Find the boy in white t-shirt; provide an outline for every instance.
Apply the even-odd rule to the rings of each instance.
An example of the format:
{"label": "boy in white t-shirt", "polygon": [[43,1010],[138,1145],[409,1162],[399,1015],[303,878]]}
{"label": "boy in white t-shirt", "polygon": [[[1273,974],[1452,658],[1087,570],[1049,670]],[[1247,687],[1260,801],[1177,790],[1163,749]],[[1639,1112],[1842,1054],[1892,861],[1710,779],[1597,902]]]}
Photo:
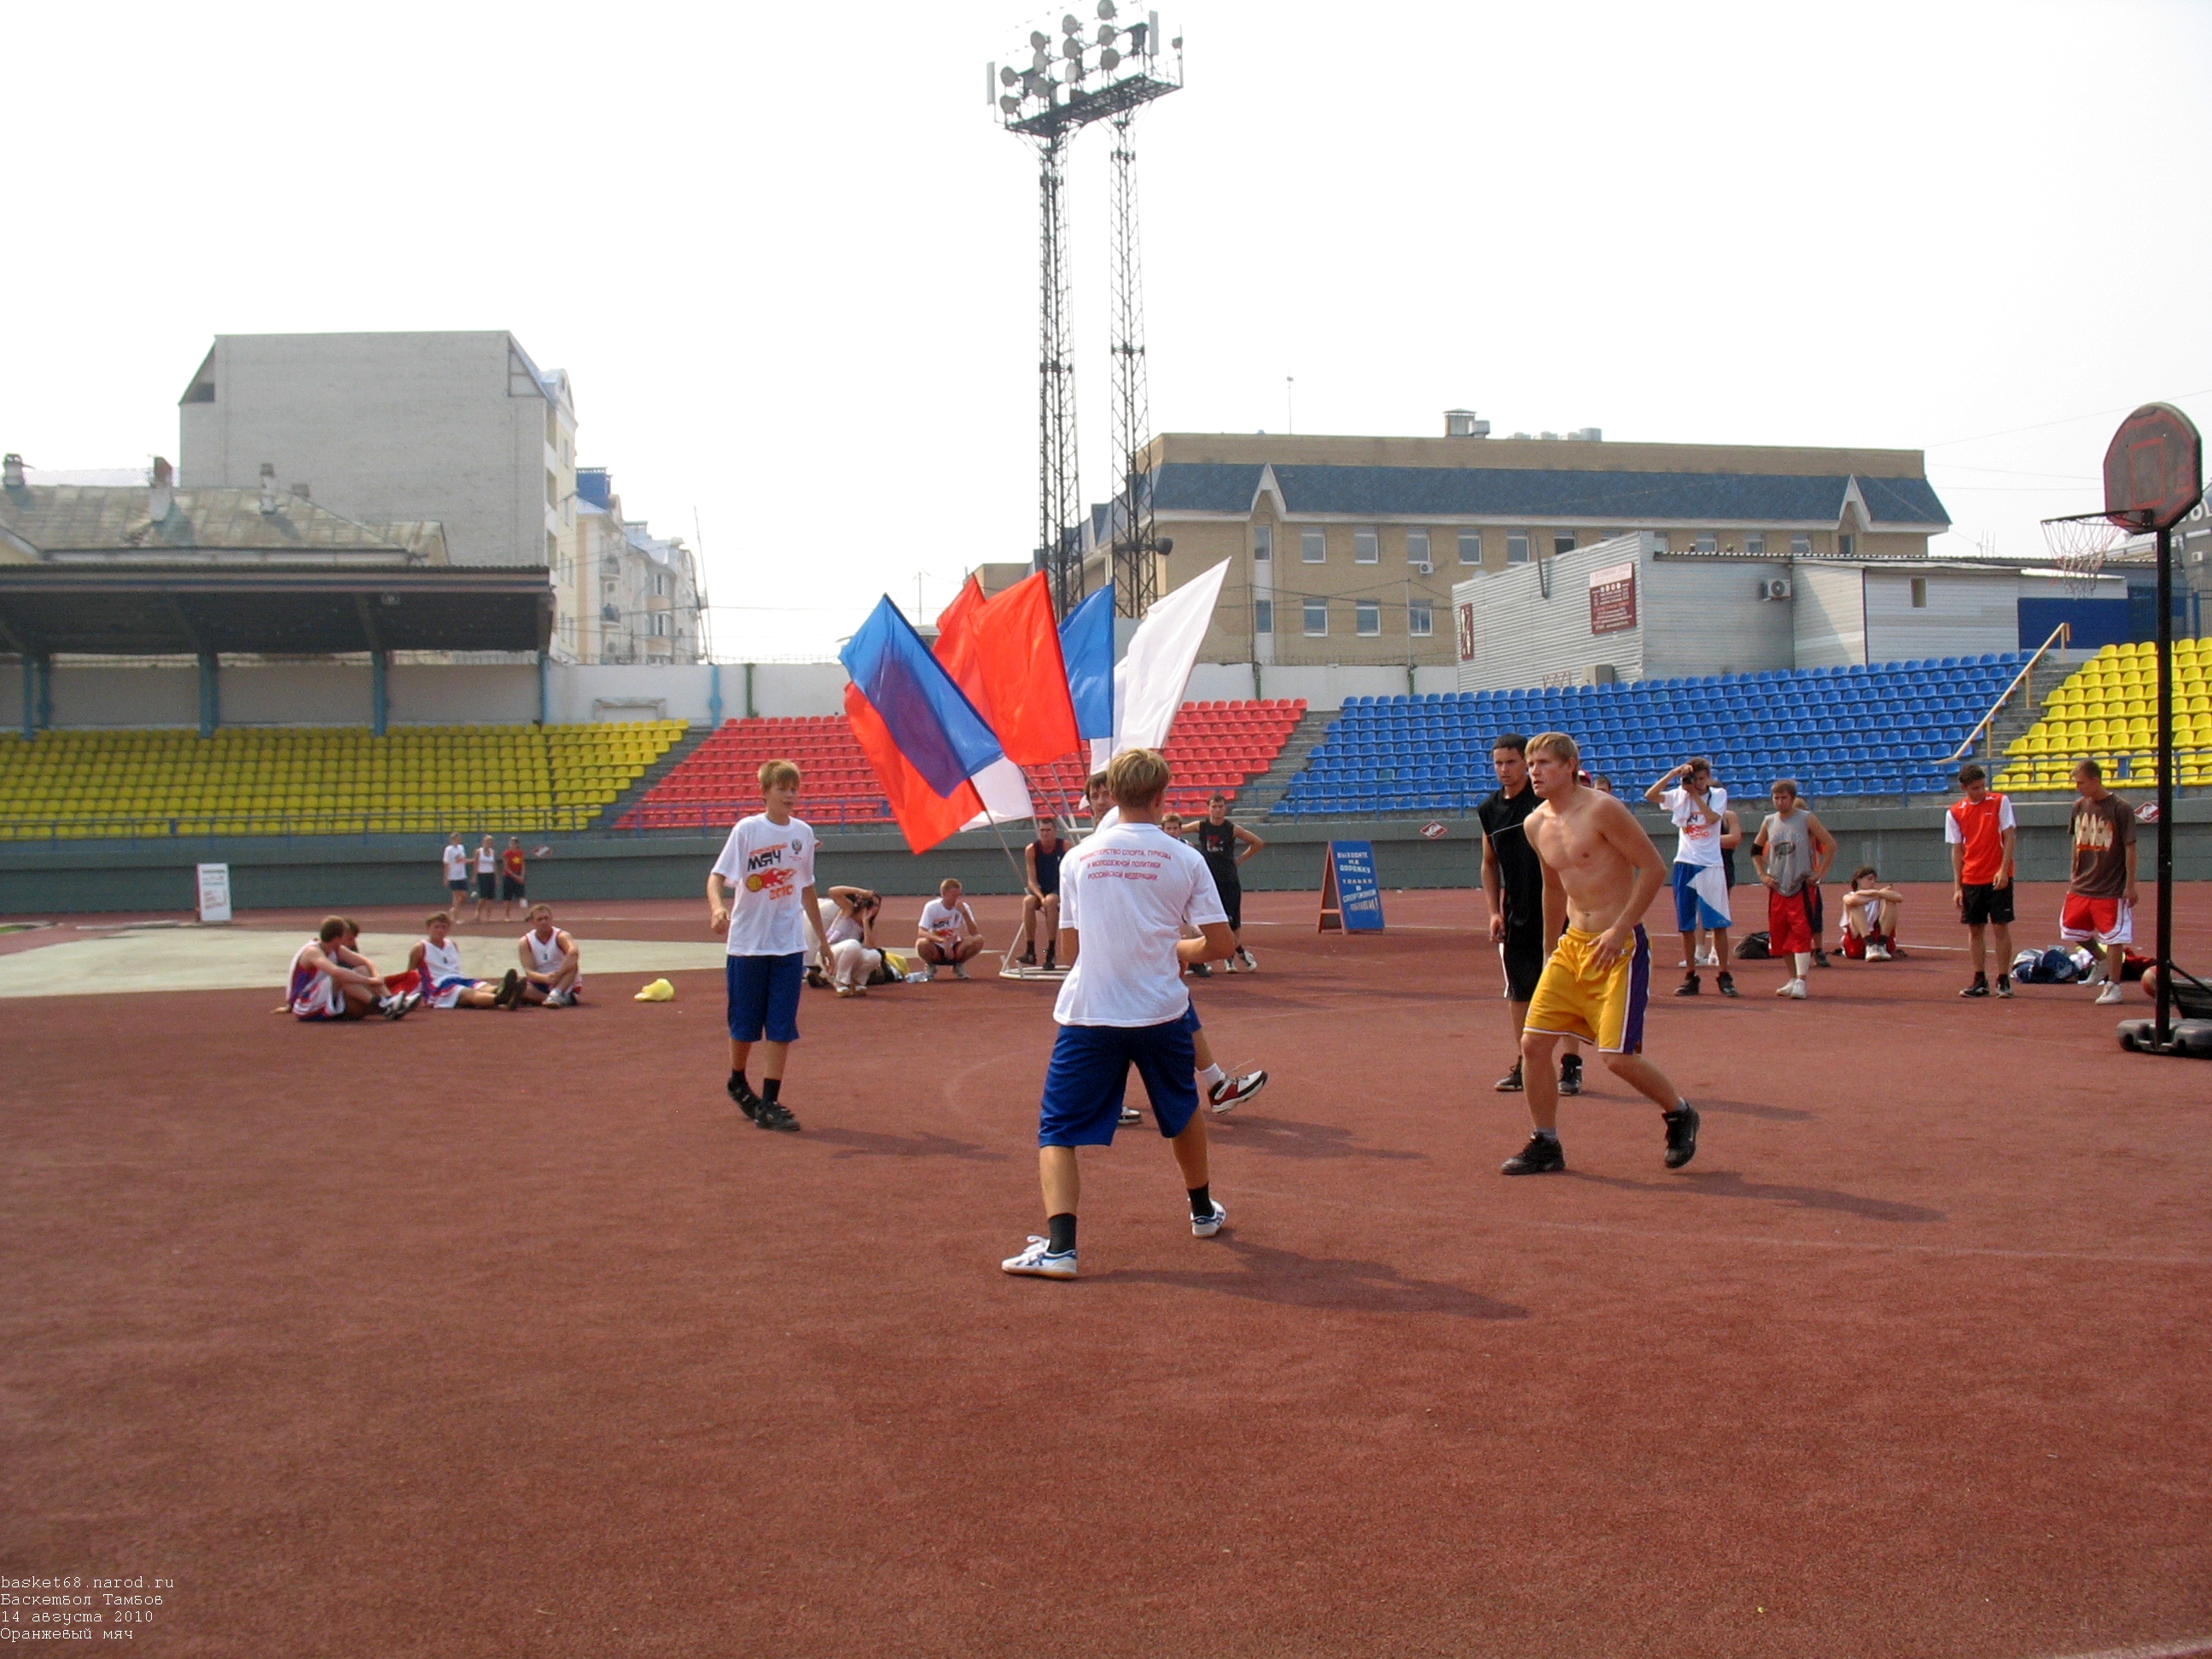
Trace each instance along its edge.
{"label": "boy in white t-shirt", "polygon": [[453,926],[462,922],[462,909],[467,901],[470,889],[470,855],[459,830],[451,833],[448,842],[441,851],[447,896],[447,911]]}
{"label": "boy in white t-shirt", "polygon": [[[1054,1014],[1059,1028],[1039,1110],[1040,1174],[1048,1231],[1001,1266],[1008,1273],[1065,1279],[1076,1277],[1076,1212],[1079,1190],[1078,1146],[1110,1145],[1120,1119],[1129,1066],[1133,1063],[1145,1083],[1161,1133],[1169,1139],[1188,1191],[1193,1235],[1207,1239],[1219,1233],[1227,1212],[1210,1194],[1206,1129],[1193,1079],[1194,1016],[1180,971],[1187,963],[1227,960],[1236,946],[1210,873],[1198,852],[1162,833],[1158,820],[1170,769],[1158,752],[1138,748],[1115,757],[1107,775],[1121,821],[1093,833],[1063,863],[1060,955],[1072,969],[1059,994]],[[1180,938],[1186,921],[1202,931],[1199,939]]]}
{"label": "boy in white t-shirt", "polygon": [[[765,811],[737,823],[706,882],[711,931],[726,936],[726,979],[731,1064],[727,1091],[750,1119],[763,1128],[796,1133],[800,1125],[779,1097],[790,1044],[799,1039],[796,1017],[803,981],[808,929],[826,961],[830,954],[819,917],[814,882],[815,834],[792,814],[802,775],[791,761],[770,760],[758,769]],[[763,1085],[757,1096],[745,1076],[751,1046],[764,1040]]]}
{"label": "boy in white t-shirt", "polygon": [[964,901],[963,885],[957,879],[948,878],[940,883],[939,897],[926,903],[921,915],[916,951],[928,968],[929,977],[934,980],[938,967],[950,964],[957,979],[969,978],[964,964],[984,949],[984,939],[971,907]]}
{"label": "boy in white t-shirt", "polygon": [[1685,977],[1675,995],[1696,995],[1701,988],[1697,969],[1696,935],[1700,927],[1711,933],[1717,972],[1716,987],[1723,996],[1738,996],[1729,966],[1729,928],[1733,921],[1722,845],[1728,792],[1713,782],[1710,762],[1698,757],[1671,769],[1646,791],[1645,800],[1668,812],[1679,832],[1672,878]]}

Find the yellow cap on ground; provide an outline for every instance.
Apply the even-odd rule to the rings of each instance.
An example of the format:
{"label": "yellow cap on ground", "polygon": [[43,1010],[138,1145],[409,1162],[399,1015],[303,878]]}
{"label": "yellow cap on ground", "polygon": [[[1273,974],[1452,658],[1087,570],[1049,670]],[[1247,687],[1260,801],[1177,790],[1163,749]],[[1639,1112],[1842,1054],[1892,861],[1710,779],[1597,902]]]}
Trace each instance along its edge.
{"label": "yellow cap on ground", "polygon": [[635,994],[634,1000],[643,1002],[667,1002],[675,998],[675,988],[671,981],[664,977],[653,981]]}

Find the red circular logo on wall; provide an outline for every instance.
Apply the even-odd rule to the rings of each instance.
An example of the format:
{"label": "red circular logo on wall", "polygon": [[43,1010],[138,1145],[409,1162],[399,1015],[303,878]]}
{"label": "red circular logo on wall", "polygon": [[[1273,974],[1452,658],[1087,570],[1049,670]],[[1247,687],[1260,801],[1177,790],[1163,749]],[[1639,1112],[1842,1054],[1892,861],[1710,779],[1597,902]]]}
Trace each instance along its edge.
{"label": "red circular logo on wall", "polygon": [[1422,826],[1420,833],[1425,838],[1432,840],[1442,838],[1448,833],[1448,826],[1441,821],[1431,821]]}

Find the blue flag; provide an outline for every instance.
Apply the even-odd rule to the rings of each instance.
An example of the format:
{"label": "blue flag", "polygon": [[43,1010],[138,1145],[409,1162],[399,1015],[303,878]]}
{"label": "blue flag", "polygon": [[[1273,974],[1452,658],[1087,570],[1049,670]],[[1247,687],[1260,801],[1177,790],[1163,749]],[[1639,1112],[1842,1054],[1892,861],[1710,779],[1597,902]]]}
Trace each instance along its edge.
{"label": "blue flag", "polygon": [[1004,755],[997,738],[887,595],[839,653],[854,684],[876,711],[901,753],[939,797],[945,797]]}
{"label": "blue flag", "polygon": [[1085,739],[1113,737],[1114,622],[1113,595],[1110,586],[1095,592],[1071,611],[1060,626],[1061,648],[1079,733]]}

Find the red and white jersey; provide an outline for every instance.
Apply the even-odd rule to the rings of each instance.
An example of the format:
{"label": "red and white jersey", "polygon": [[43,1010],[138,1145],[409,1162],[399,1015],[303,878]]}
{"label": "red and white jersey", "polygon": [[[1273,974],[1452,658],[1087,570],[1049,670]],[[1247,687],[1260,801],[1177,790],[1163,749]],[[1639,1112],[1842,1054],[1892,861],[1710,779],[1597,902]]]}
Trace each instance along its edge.
{"label": "red and white jersey", "polygon": [[294,1014],[301,1018],[330,1018],[343,1012],[343,996],[328,974],[304,961],[310,951],[320,952],[324,948],[319,939],[312,939],[300,948],[292,962],[288,984],[288,1001]]}
{"label": "red and white jersey", "polygon": [[428,1006],[447,1010],[456,1006],[460,994],[477,982],[463,972],[458,943],[450,939],[441,946],[427,938],[422,940],[422,958],[421,990]]}

